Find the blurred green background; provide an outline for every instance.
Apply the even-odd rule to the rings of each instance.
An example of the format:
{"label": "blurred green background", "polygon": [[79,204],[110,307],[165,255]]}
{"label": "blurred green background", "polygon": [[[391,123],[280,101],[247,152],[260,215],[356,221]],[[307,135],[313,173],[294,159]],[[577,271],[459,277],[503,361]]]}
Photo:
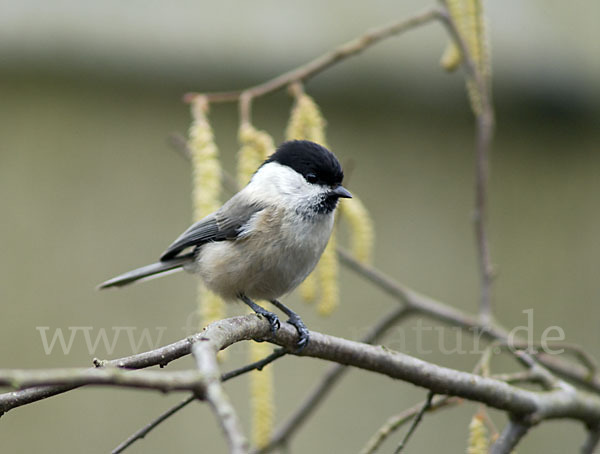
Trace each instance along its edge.
{"label": "blurred green background", "polygon": [[[152,261],[190,223],[190,165],[166,144],[169,133],[187,131],[190,113],[180,100],[185,91],[227,90],[257,83],[302,63],[370,28],[408,15],[435,2],[301,2],[117,2],[51,2],[1,0],[0,5],[0,368],[90,366],[92,357],[111,358],[133,353],[124,331],[111,353],[101,343],[91,356],[81,330],[67,355],[57,345],[48,356],[43,349],[40,326],[51,336],[59,328],[69,337],[69,327],[91,327],[92,341],[103,328],[110,336],[114,327],[135,327],[135,341],[145,328],[161,345],[184,337],[195,323],[195,280],[182,274],[113,292],[95,292],[94,286],[113,275]],[[498,271],[494,299],[498,319],[508,327],[527,324],[522,310],[533,308],[536,338],[549,326],[561,326],[568,342],[583,344],[590,353],[599,355],[600,161],[600,56],[599,2],[510,1],[486,4],[490,24],[498,127],[491,164],[490,211],[491,252]],[[377,229],[375,265],[400,281],[462,309],[477,310],[478,276],[471,219],[474,181],[473,124],[460,74],[444,75],[437,63],[447,40],[439,25],[431,25],[384,43],[327,71],[306,85],[328,120],[328,142],[350,171],[348,185],[369,207]],[[0,418],[1,452],[106,452],[184,395],[97,388],[82,389],[11,411]],[[389,416],[425,398],[425,390],[366,372],[352,370],[293,441],[293,452],[356,452]],[[293,295],[287,299],[312,329],[354,339],[396,303],[371,285],[342,269],[342,307],[325,320]],[[194,403],[134,446],[128,452],[225,452],[225,443],[207,406]],[[470,404],[427,417],[408,447],[408,452],[464,452],[469,421],[478,406]],[[281,420],[294,409],[327,365],[312,359],[284,358],[275,365],[277,416]],[[518,452],[573,452],[583,441],[584,429],[575,423],[555,421],[533,429]],[[439,331],[425,331],[424,341],[431,354],[417,354],[412,321],[389,334],[386,344],[436,363],[471,371],[478,355],[441,355]],[[233,171],[237,149],[237,113],[234,105],[215,105],[210,113],[225,166]],[[284,92],[256,101],[253,121],[281,142],[291,102]],[[247,378],[226,384],[248,431]],[[223,367],[224,371],[246,362],[244,345],[236,345]],[[496,373],[516,367],[510,359],[495,359]],[[456,343],[456,332],[448,328],[442,335],[448,349]],[[191,358],[183,358],[168,368],[193,368]],[[381,452],[390,452],[402,436],[397,433]],[[505,422],[503,415],[491,412],[500,428]],[[230,314],[243,313],[242,307],[231,305]]]}

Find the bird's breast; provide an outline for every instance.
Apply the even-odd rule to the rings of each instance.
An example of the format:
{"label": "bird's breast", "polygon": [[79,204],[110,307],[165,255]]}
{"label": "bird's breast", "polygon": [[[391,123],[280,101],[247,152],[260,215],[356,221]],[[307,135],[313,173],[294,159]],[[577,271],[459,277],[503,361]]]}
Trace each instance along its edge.
{"label": "bird's breast", "polygon": [[315,267],[329,239],[333,225],[333,213],[315,216],[311,219],[299,221],[297,216],[283,210],[265,210],[251,222],[254,222],[238,240],[209,243],[201,247],[198,252],[195,272],[199,273],[209,288],[227,299],[233,299],[242,293],[253,299],[276,299],[297,287]]}

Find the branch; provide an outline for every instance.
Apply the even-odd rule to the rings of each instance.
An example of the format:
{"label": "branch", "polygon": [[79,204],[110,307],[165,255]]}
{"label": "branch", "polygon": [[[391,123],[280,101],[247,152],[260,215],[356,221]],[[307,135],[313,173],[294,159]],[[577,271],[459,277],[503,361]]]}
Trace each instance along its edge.
{"label": "branch", "polygon": [[192,353],[196,361],[197,367],[204,377],[205,389],[205,399],[210,405],[222,428],[229,446],[229,454],[244,454],[248,452],[248,444],[235,411],[221,384],[221,378],[217,362],[217,353],[227,345],[228,333],[223,330],[210,330],[210,324],[205,331],[205,336],[192,345]]}
{"label": "branch", "polygon": [[[202,332],[182,340],[154,350],[118,359],[106,361],[98,360],[94,360],[95,367],[112,367],[130,369],[140,369],[157,365],[164,366],[174,360],[191,353],[191,344],[202,337]],[[44,386],[40,386],[28,389],[0,394],[0,415],[11,409],[59,394],[81,386],[83,384],[71,382],[68,384]]]}
{"label": "branch", "polygon": [[526,366],[537,382],[541,384],[546,389],[551,389],[569,386],[563,381],[558,379],[543,366],[536,361],[533,357],[526,352],[521,350],[512,351],[512,352],[519,362]]}
{"label": "branch", "polygon": [[[572,388],[554,390],[546,392],[533,392],[514,387],[500,381],[442,367],[381,347],[373,346],[312,332],[311,342],[301,355],[333,361],[372,371],[424,387],[435,393],[453,395],[480,402],[492,407],[518,415],[527,415],[537,422],[547,418],[570,417],[586,422],[592,422],[600,419],[600,398]],[[274,341],[281,345],[291,346],[296,337],[295,332],[286,324],[279,332]]]}
{"label": "branch", "polygon": [[[164,412],[152,421],[134,433],[113,450],[111,454],[118,454],[122,452],[136,441],[142,439],[150,432],[160,424],[196,399],[196,395],[192,395],[173,407]],[[252,370],[260,370],[267,365],[287,353],[287,349],[279,348],[270,355],[261,360],[228,372],[221,375],[221,381],[225,382],[230,379],[234,378]]]}
{"label": "branch", "polygon": [[338,248],[338,254],[342,263],[350,269],[364,277],[378,287],[413,310],[427,315],[434,319],[463,328],[480,330],[484,336],[494,339],[502,335],[500,332],[496,332],[491,328],[483,325],[473,317],[463,312],[432,298],[419,293],[397,282],[374,267],[370,265],[364,264],[355,259],[351,254],[343,249]]}
{"label": "branch", "polygon": [[[344,264],[405,304],[408,309],[427,315],[437,320],[464,328],[473,332],[480,332],[482,336],[489,339],[506,341],[508,333],[502,329],[485,326],[468,315],[400,284],[374,268],[358,262],[347,253],[340,250],[339,255]],[[138,369],[158,365],[164,366],[174,360],[191,353],[191,343],[201,337],[201,332],[190,337],[152,351],[109,361],[97,361],[96,366],[101,367],[108,366],[131,369]],[[81,385],[70,384],[64,385],[43,386],[0,394],[0,415],[8,410],[68,391]],[[547,354],[540,354],[536,356],[544,365],[554,372],[571,379],[584,386],[600,393],[600,378],[596,375],[591,377],[587,369],[578,365]]]}
{"label": "branch", "polygon": [[203,376],[196,371],[163,372],[155,371],[125,371],[121,369],[114,368],[98,369],[70,368],[68,369],[28,370],[14,370],[0,369],[0,386],[9,386],[21,389],[43,386],[64,386],[70,389],[84,385],[94,385],[127,387],[157,390],[162,392],[177,391],[193,391],[202,396],[204,392],[204,387],[202,383]]}
{"label": "branch", "polygon": [[503,431],[498,439],[491,447],[490,454],[510,454],[518,443],[530,428],[530,425],[515,420],[511,420]]}
{"label": "branch", "polygon": [[[384,348],[311,332],[311,341],[299,355],[318,358],[368,370],[412,383],[436,393],[456,396],[479,402],[507,412],[524,423],[512,423],[504,432],[497,445],[497,449],[512,445],[526,432],[525,428],[549,418],[568,418],[582,421],[589,427],[596,427],[600,422],[600,398],[567,386],[543,392],[536,392],[517,388],[500,381],[442,367]],[[135,381],[136,385],[147,386],[150,379],[156,381],[154,389],[200,389],[204,391],[204,397],[211,405],[227,436],[231,451],[238,453],[246,452],[246,442],[234,411],[222,389],[216,361],[216,353],[234,343],[244,340],[268,340],[286,348],[293,348],[298,339],[296,329],[287,323],[283,324],[273,339],[268,339],[271,334],[269,322],[253,314],[219,321],[211,324],[196,336],[176,343],[177,349],[164,347],[135,357],[128,361],[146,364],[160,352],[158,357],[167,362],[165,356],[172,358],[190,351],[190,341],[194,340],[193,349],[200,372],[172,373],[153,371],[128,372],[116,370],[99,370],[92,373],[87,369],[78,371],[79,376],[54,376],[55,381],[72,389],[85,383],[100,384],[117,379],[98,378],[112,374],[129,385]],[[0,376],[1,383],[12,383],[17,378],[21,384],[38,384],[53,377],[46,375],[36,380],[32,375],[16,375],[11,372]],[[172,377],[178,377],[181,381],[174,385]]]}
{"label": "branch", "polygon": [[530,370],[512,373],[496,374],[491,375],[491,379],[492,378],[512,384],[523,383],[537,383],[544,384],[539,382],[539,377]]}
{"label": "branch", "polygon": [[[342,249],[338,249],[338,254],[342,263],[414,311],[428,316],[444,323],[462,328],[474,334],[478,334],[489,340],[495,340],[507,343],[509,332],[505,329],[496,325],[492,326],[480,321],[461,311],[428,296],[419,293],[399,283],[374,267],[359,262],[350,254]],[[556,374],[572,380],[578,384],[596,392],[600,393],[600,377],[596,374],[591,374],[587,367],[583,367],[579,365],[545,353],[539,353],[535,356],[543,365]],[[516,342],[523,343],[521,339],[515,339]]]}
{"label": "branch", "polygon": [[[265,452],[281,444],[291,436],[300,426],[305,419],[316,407],[345,370],[345,366],[336,364],[332,367],[299,409],[282,427],[277,433],[269,445],[261,449],[261,452]],[[113,450],[113,454],[119,454],[136,441],[143,438],[158,425],[193,401],[195,397],[191,396],[160,415],[154,420],[134,433]],[[411,312],[405,308],[399,307],[378,321],[362,340],[363,342],[370,343],[380,336],[388,329]],[[279,348],[270,355],[258,361],[223,374],[220,379],[224,382],[252,370],[262,370],[263,367],[289,352],[285,349]]]}
{"label": "branch", "polygon": [[463,65],[468,77],[475,83],[481,103],[481,110],[476,113],[476,182],[475,189],[474,222],[479,262],[481,285],[480,319],[485,324],[490,324],[492,317],[491,296],[494,273],[490,255],[489,244],[486,224],[487,212],[487,192],[489,169],[489,154],[493,137],[494,121],[494,111],[487,77],[480,71],[474,61],[471,53],[458,27],[448,9],[447,0],[442,0],[442,7],[439,17],[458,46],[463,57]]}
{"label": "branch", "polygon": [[[591,426],[597,425],[600,420],[600,397],[567,386],[549,391],[537,392],[521,389],[500,381],[440,366],[379,346],[375,346],[317,333],[311,331],[311,341],[298,356],[308,356],[364,369],[417,385],[438,394],[452,395],[479,402],[522,418],[527,417],[528,423],[533,424],[545,419],[564,418],[579,420]],[[235,317],[212,323],[196,337],[196,357],[204,373],[206,399],[219,400],[216,386],[220,386],[218,375],[214,375],[216,364],[211,364],[205,356],[242,340],[266,340],[288,348],[293,348],[297,339],[297,333],[294,327],[286,323],[282,325],[274,338],[270,339],[270,325],[260,317],[253,315]],[[76,384],[69,382],[69,386],[82,385],[82,380],[76,380]]]}
{"label": "branch", "polygon": [[[410,18],[385,26],[368,31],[363,35],[344,44],[301,66],[258,85],[242,90],[226,92],[209,93],[205,94],[209,102],[234,102],[239,100],[242,95],[247,97],[246,102],[253,98],[277,91],[294,82],[303,82],[339,62],[360,53],[371,46],[389,37],[397,35],[439,18],[439,10],[434,8],[425,11]],[[199,93],[189,93],[184,96],[184,102],[191,102]]]}
{"label": "branch", "polygon": [[[253,454],[265,454],[286,443],[300,428],[312,412],[314,412],[334,386],[347,370],[347,366],[343,364],[333,364],[325,373],[319,382],[308,394],[293,414],[277,428],[269,444],[262,448],[253,451]],[[411,311],[405,307],[399,307],[394,310],[380,319],[360,341],[369,344],[376,341],[391,327],[410,314]]]}

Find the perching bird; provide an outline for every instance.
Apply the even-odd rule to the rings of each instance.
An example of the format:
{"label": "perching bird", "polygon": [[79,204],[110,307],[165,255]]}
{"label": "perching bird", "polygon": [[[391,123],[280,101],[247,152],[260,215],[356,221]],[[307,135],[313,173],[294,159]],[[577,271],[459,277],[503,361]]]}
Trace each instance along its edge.
{"label": "perching bird", "polygon": [[337,157],[323,146],[309,141],[289,141],[282,144],[257,170],[248,184],[219,209],[191,226],[171,244],[156,263],[127,272],[103,283],[98,288],[123,286],[142,279],[181,269],[199,274],[209,289],[227,300],[239,299],[269,320],[273,334],[279,327],[278,317],[255,303],[254,299],[267,300],[290,317],[288,322],[295,326],[299,335],[297,347],[301,350],[309,341],[309,332],[298,315],[277,300],[297,287],[315,267],[330,237],[334,221],[334,211],[340,198],[352,198],[351,194],[342,186],[343,172]]}

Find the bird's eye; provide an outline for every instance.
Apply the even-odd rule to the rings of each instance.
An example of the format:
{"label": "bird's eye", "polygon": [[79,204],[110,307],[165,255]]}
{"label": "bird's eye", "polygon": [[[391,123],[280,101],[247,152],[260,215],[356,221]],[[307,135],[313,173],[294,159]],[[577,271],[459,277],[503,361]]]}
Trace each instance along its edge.
{"label": "bird's eye", "polygon": [[313,173],[308,173],[305,178],[310,183],[316,183],[317,181],[317,176]]}

